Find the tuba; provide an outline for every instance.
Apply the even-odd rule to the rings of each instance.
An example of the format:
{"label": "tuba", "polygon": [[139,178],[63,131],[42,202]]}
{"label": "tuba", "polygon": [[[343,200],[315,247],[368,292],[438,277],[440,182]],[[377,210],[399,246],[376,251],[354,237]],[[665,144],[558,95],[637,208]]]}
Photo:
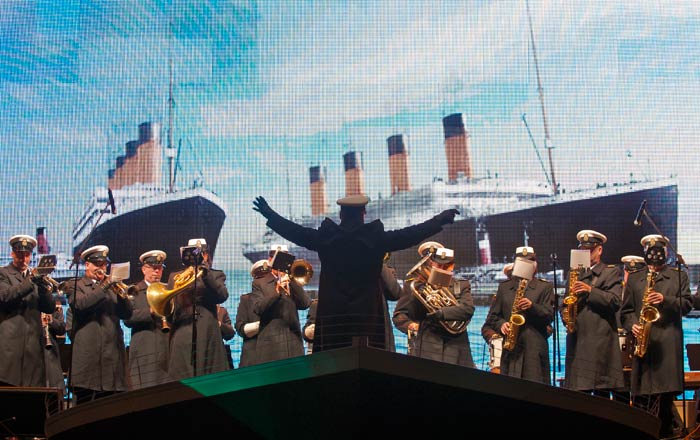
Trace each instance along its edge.
{"label": "tuba", "polygon": [[147,289],[147,302],[156,315],[163,317],[173,312],[173,305],[172,300],[177,296],[185,291],[188,287],[194,283],[195,279],[200,278],[205,271],[202,267],[188,266],[185,270],[173,277],[173,289],[168,290],[166,284],[161,282],[151,283]]}
{"label": "tuba", "polygon": [[660,318],[660,314],[659,310],[648,303],[648,296],[654,289],[656,273],[649,270],[646,279],[647,285],[642,300],[642,306],[640,312],[639,320],[638,324],[643,327],[639,338],[637,338],[635,345],[634,355],[640,358],[644,357],[647,350],[652,324]]}
{"label": "tuba", "polygon": [[[415,297],[421,302],[426,309],[428,313],[434,312],[444,307],[456,305],[458,301],[448,287],[440,286],[433,286],[428,281],[432,272],[432,268],[429,263],[432,252],[422,258],[406,275],[410,290]],[[442,321],[441,319],[440,323],[445,330],[451,334],[457,335],[465,332],[467,325],[465,321],[454,320],[450,321]]]}
{"label": "tuba", "polygon": [[528,279],[521,279],[514,298],[510,319],[510,328],[503,343],[503,349],[510,351],[514,350],[516,346],[520,328],[526,321],[524,315],[519,313],[519,310],[517,304],[523,296],[528,283]]}
{"label": "tuba", "polygon": [[578,307],[578,296],[573,291],[574,284],[578,281],[579,275],[579,269],[571,268],[569,274],[568,294],[563,300],[564,307],[562,311],[562,320],[566,327],[567,333],[571,333],[575,332]]}

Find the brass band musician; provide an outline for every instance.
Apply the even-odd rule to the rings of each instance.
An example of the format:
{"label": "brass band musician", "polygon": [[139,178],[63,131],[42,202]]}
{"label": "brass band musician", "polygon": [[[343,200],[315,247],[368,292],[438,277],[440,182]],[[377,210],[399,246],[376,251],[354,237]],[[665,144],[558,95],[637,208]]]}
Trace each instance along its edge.
{"label": "brass band musician", "polygon": [[[188,260],[182,263],[190,268],[170,274],[167,288],[173,290],[177,280],[186,272],[194,270],[199,274],[193,282],[182,289],[172,301],[174,305],[173,313],[168,318],[171,323],[169,364],[168,375],[174,380],[228,370],[229,366],[218,322],[216,305],[225,302],[229,294],[225,283],[226,277],[223,271],[211,269],[211,256],[205,238],[197,238],[188,240],[188,247],[197,247],[202,261]],[[193,310],[196,306],[197,322],[196,357],[193,359]]]}
{"label": "brass band musician", "polygon": [[[471,286],[468,280],[458,281],[453,279],[449,285],[441,288],[448,290],[457,302],[451,305],[428,310],[413,291],[411,280],[407,279],[404,283],[404,291],[396,306],[393,316],[393,321],[397,328],[404,333],[411,331],[416,332],[412,344],[411,355],[424,358],[470,367],[474,367],[468,334],[466,327],[473,315],[475,310],[474,302],[471,293]],[[421,258],[429,257],[425,261],[426,267],[436,268],[451,274],[454,267],[454,250],[444,248],[440,243],[429,241],[419,245],[418,251]],[[458,321],[464,323],[464,328],[458,332],[450,332],[441,324],[446,321]]]}
{"label": "brass band musician", "polygon": [[256,362],[260,363],[304,355],[304,350],[298,311],[308,309],[311,304],[311,300],[298,280],[287,273],[274,269],[274,259],[279,258],[281,253],[289,256],[287,245],[273,245],[269,257],[270,270],[262,273],[253,280],[251,296],[254,313],[260,317],[260,326],[256,344]]}
{"label": "brass band musician", "polygon": [[[660,437],[668,437],[682,432],[682,423],[673,402],[675,396],[683,391],[682,375],[684,367],[682,319],[692,308],[692,300],[690,291],[688,273],[666,265],[668,239],[662,235],[652,234],[641,238],[647,269],[628,274],[626,292],[621,311],[621,318],[624,329],[632,332],[636,339],[635,345],[640,344],[640,340],[646,340],[644,356],[633,356],[631,376],[631,393],[635,404],[649,409],[658,407],[658,416],[662,422]],[[654,308],[658,313],[658,319],[649,324],[646,331],[640,320],[641,311],[649,307]]]}
{"label": "brass band musician", "polygon": [[168,371],[169,351],[169,330],[167,322],[153,311],[147,300],[147,290],[150,285],[161,281],[167,254],[160,250],[152,250],[142,253],[139,258],[143,279],[135,284],[131,290],[133,298],[133,312],[131,317],[123,322],[131,331],[129,354],[129,371],[132,389],[136,389],[161,384],[169,381]]}
{"label": "brass band musician", "polygon": [[490,332],[498,332],[505,337],[511,329],[511,314],[515,309],[526,318],[520,329],[516,345],[512,351],[503,350],[501,361],[501,374],[551,384],[550,373],[549,348],[547,342],[549,334],[548,328],[553,320],[553,307],[554,295],[552,283],[534,277],[526,283],[522,297],[515,303],[516,294],[519,289],[520,282],[524,279],[517,275],[519,265],[533,265],[536,271],[536,257],[533,247],[523,246],[516,249],[513,273],[508,280],[501,282],[490,308],[482,330],[482,335],[493,334]]}
{"label": "brass band musician", "polygon": [[[253,304],[250,292],[241,295],[236,315],[235,324],[235,329],[238,334],[243,340],[239,364],[239,368],[256,364],[256,347],[257,337],[260,327],[260,318],[253,310]],[[250,274],[253,279],[263,277],[268,270],[269,263],[267,259],[256,261],[251,267]]]}
{"label": "brass band musician", "polygon": [[42,321],[44,338],[46,375],[46,387],[61,389],[65,393],[66,389],[64,375],[61,363],[60,346],[65,342],[66,324],[63,308],[60,297],[55,299],[56,310],[51,314],[42,314]]}
{"label": "brass band musician", "polygon": [[66,283],[66,290],[72,313],[71,333],[72,346],[71,384],[78,404],[129,389],[126,373],[126,355],[122,329],[119,320],[130,318],[133,310],[131,302],[125,295],[118,295],[110,287],[107,270],[109,247],[102,245],[95,245],[82,252],[80,257],[85,261],[85,275],[77,281]]}
{"label": "brass band musician", "polygon": [[10,240],[12,262],[0,270],[0,386],[29,386],[40,387],[45,386],[44,346],[41,317],[41,313],[53,313],[55,304],[47,284],[36,279],[29,267],[32,253],[37,244],[36,238],[26,235],[14,235]]}
{"label": "brass band musician", "polygon": [[[589,251],[590,269],[569,269],[576,272],[574,285],[567,285],[567,293],[577,299],[572,305],[576,310],[571,310],[573,331],[567,331],[564,387],[574,390],[582,391],[609,399],[611,391],[620,391],[624,389],[621,355],[618,336],[616,315],[621,305],[622,275],[617,265],[606,265],[601,259],[607,236],[594,230],[582,230],[577,233],[578,249]],[[563,313],[568,304],[562,304],[560,310]]]}

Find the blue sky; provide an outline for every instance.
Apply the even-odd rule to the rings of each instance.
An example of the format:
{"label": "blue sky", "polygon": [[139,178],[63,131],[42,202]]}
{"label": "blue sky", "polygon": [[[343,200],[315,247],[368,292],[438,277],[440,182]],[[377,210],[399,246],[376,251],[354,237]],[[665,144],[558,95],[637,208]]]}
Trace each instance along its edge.
{"label": "blue sky", "polygon": [[[385,138],[403,132],[409,141],[411,182],[416,187],[446,174],[440,117],[452,112],[463,112],[470,132],[476,173],[544,180],[520,117],[525,113],[536,140],[542,144],[542,124],[524,0],[423,2],[417,1],[112,1],[30,1],[0,1],[0,198],[0,237],[31,231],[40,224],[48,226],[55,246],[68,248],[71,230],[95,186],[105,185],[107,171],[143,121],[167,121],[168,58],[172,59],[175,97],[175,140],[182,139],[184,151],[183,175],[190,180],[200,171],[208,186],[223,197],[237,221],[227,223],[221,241],[235,253],[239,242],[252,238],[264,226],[249,207],[254,196],[261,193],[282,211],[297,215],[308,214],[308,166],[319,164],[327,168],[329,201],[343,194],[342,154],[351,148],[363,152],[367,189],[372,197],[389,193]],[[697,98],[700,94],[700,4],[694,1],[530,1],[558,179],[567,186],[618,180],[632,172],[639,176],[677,173],[680,177],[679,249],[698,248],[700,199],[692,192],[699,182],[695,152],[699,144]],[[700,259],[700,251],[684,252],[694,258]]]}

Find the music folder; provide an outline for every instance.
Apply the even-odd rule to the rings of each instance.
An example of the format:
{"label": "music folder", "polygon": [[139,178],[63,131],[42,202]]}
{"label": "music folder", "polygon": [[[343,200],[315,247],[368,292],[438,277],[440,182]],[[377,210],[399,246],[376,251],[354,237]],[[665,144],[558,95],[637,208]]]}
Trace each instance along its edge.
{"label": "music folder", "polygon": [[186,266],[195,266],[201,264],[203,260],[202,252],[202,248],[197,246],[185,246],[180,248],[181,259],[182,263]]}
{"label": "music folder", "polygon": [[43,276],[47,275],[54,271],[57,261],[56,255],[43,255],[37,265],[34,271],[36,275]]}
{"label": "music folder", "polygon": [[282,272],[289,273],[291,268],[292,263],[295,261],[295,256],[285,252],[279,252],[278,250],[275,254],[271,263],[272,269]]}

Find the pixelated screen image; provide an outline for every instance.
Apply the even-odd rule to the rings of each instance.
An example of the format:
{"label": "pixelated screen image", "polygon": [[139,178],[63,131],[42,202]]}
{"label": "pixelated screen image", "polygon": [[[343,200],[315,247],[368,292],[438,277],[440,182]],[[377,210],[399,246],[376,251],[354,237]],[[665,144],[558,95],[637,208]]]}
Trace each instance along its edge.
{"label": "pixelated screen image", "polygon": [[[0,238],[6,241],[17,233],[41,238],[36,254],[57,254],[56,278],[74,276],[73,256],[91,245],[107,245],[112,262],[131,262],[130,284],[141,279],[139,255],[154,248],[167,252],[165,275],[182,268],[179,251],[191,239],[204,239],[213,252],[213,266],[226,272],[229,297],[225,304],[234,322],[240,295],[251,290],[251,264],[266,257],[272,245],[283,244],[315,268],[308,290],[315,293],[320,267],[317,255],[274,234],[252,207],[255,196],[263,196],[279,214],[313,228],[326,217],[338,220],[337,198],[355,194],[368,195],[367,219],[381,219],[387,230],[417,224],[451,207],[461,212],[435,239],[455,252],[456,275],[471,282],[478,310],[468,327],[476,366],[486,370],[489,354],[480,332],[491,298],[518,246],[532,246],[537,254],[539,276],[561,283],[579,230],[595,229],[608,237],[602,260],[617,265],[623,255],[640,255],[643,235],[659,233],[670,237],[672,262],[677,252],[685,258],[694,294],[697,287],[700,258],[700,201],[696,154],[699,142],[700,5],[692,0],[674,2],[474,0],[437,2],[357,1],[122,0],[111,2],[12,0],[0,2]],[[400,279],[420,258],[414,247],[389,256]],[[691,317],[684,318],[685,342],[700,342],[699,322]],[[237,366],[242,338],[227,341]],[[396,330],[397,351],[406,353],[406,335]],[[643,200],[646,206],[639,227],[633,224]],[[4,265],[10,262],[10,245],[0,249]]]}

